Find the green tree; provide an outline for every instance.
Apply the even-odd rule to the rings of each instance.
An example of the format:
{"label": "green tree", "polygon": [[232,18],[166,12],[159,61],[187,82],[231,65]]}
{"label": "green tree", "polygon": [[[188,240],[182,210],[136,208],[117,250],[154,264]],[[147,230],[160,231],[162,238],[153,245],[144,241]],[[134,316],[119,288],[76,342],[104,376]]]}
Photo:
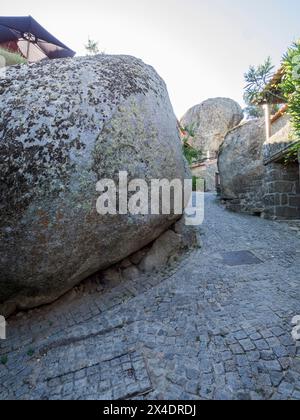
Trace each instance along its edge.
{"label": "green tree", "polygon": [[[248,72],[244,74],[244,78],[246,83],[244,91],[244,100],[247,106],[244,110],[245,114],[248,119],[255,118],[260,118],[264,116],[262,106],[256,104],[264,100],[264,95],[269,94],[270,98],[276,98],[276,100],[280,99],[285,102],[284,98],[278,94],[272,91],[267,91],[266,88],[270,83],[274,74],[274,67],[270,57],[268,57],[263,64],[256,67],[251,65]],[[275,113],[279,110],[279,105],[274,104],[272,108],[272,112]]]}
{"label": "green tree", "polygon": [[183,143],[183,153],[190,166],[195,163],[199,162],[201,159],[203,155],[202,151],[195,149],[194,147],[190,145],[190,139],[191,141],[194,136],[195,138],[195,131],[193,126],[189,126],[191,127],[186,127],[181,130],[186,133],[186,134],[182,141]]}
{"label": "green tree", "polygon": [[273,65],[270,57],[268,57],[263,64],[256,67],[251,65],[248,72],[244,74],[244,78],[246,83],[244,97],[246,104],[253,104],[260,101],[262,98],[262,93],[271,80],[273,76],[274,72],[274,65]]}
{"label": "green tree", "polygon": [[247,103],[247,105],[244,109],[244,115],[245,113],[247,119],[260,118],[261,118],[264,116],[264,112],[262,107],[258,105],[252,105],[249,103]]}
{"label": "green tree", "polygon": [[281,83],[280,88],[283,94],[288,105],[288,112],[291,117],[291,121],[294,129],[294,133],[299,141],[291,148],[289,155],[289,159],[296,159],[298,155],[298,151],[300,150],[300,41],[295,43],[289,48],[287,52],[284,56],[282,61],[282,65],[284,70],[284,75]]}

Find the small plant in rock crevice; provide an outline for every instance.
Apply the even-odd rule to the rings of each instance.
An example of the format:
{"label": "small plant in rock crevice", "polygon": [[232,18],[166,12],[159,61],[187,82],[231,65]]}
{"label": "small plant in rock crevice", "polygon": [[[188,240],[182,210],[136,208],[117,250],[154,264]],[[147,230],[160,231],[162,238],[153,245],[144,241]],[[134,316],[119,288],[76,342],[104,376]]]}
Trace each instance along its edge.
{"label": "small plant in rock crevice", "polygon": [[35,353],[34,349],[30,348],[29,350],[28,348],[27,355],[28,357],[32,357],[34,354]]}

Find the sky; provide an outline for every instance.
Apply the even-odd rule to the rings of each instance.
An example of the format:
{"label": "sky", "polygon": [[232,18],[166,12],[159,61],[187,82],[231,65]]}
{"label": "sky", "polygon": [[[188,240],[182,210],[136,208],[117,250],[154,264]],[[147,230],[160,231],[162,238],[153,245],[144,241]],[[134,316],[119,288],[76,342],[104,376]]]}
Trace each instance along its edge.
{"label": "sky", "polygon": [[11,2],[2,2],[0,12],[2,16],[14,16],[31,15],[50,32],[80,55],[85,54],[84,46],[88,37],[99,42],[99,48],[109,54],[126,54],[135,56],[154,67],[167,84],[171,100],[177,117],[181,118],[188,109],[206,99],[216,97],[229,97],[237,101],[243,106],[244,73],[250,65],[257,65],[263,62],[267,56],[271,56],[275,65],[279,66],[281,57],[291,43],[300,38],[300,0],[252,0],[247,2],[240,0],[75,0],[52,0],[48,2],[37,0],[15,0]]}

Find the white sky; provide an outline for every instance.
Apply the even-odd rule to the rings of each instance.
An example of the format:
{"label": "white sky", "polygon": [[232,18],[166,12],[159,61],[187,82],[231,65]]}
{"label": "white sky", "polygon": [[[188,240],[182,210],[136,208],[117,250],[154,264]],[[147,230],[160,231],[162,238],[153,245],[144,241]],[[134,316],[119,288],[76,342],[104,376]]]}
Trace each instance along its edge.
{"label": "white sky", "polygon": [[37,0],[14,0],[1,5],[0,13],[4,16],[31,15],[57,37],[80,55],[84,54],[84,45],[88,37],[99,41],[99,46],[109,54],[127,54],[137,56],[153,66],[166,81],[175,111],[179,118],[192,106],[210,97],[225,96],[236,100],[242,104],[243,76],[250,64],[260,64],[269,54],[278,66],[280,58],[290,43],[300,37],[300,0],[254,0],[247,2],[240,0],[72,0],[53,0],[48,2]]}

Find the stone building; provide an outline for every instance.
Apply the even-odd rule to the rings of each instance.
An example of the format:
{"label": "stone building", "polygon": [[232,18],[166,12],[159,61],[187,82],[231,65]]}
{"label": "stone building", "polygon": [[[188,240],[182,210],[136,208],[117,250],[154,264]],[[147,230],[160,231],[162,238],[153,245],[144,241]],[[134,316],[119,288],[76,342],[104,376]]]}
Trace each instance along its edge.
{"label": "stone building", "polygon": [[[243,212],[271,219],[282,220],[300,220],[300,194],[299,171],[299,157],[294,159],[287,159],[292,146],[297,142],[287,110],[287,105],[283,103],[278,87],[283,75],[282,68],[274,76],[270,83],[262,94],[262,100],[259,104],[265,109],[265,118],[244,122],[227,134],[220,150],[218,161],[218,166],[220,174],[221,192],[221,197],[224,201],[228,209],[239,212]],[[272,111],[279,108],[277,112]]]}
{"label": "stone building", "polygon": [[[265,216],[270,218],[283,219],[300,219],[300,187],[299,164],[299,159],[287,159],[288,154],[292,146],[299,141],[293,131],[289,116],[287,112],[287,105],[282,103],[282,99],[278,93],[278,86],[281,81],[284,74],[283,69],[280,69],[274,76],[269,85],[266,87],[262,104],[265,112],[266,138],[263,147],[263,162],[265,166],[264,195]],[[274,116],[271,111],[274,104],[279,105],[280,109]]]}
{"label": "stone building", "polygon": [[201,162],[197,163],[196,163],[191,166],[191,171],[193,176],[197,178],[205,180],[204,181],[205,192],[212,192],[216,191],[217,186],[218,182],[217,180],[218,170],[217,159],[211,159],[209,158]]}

